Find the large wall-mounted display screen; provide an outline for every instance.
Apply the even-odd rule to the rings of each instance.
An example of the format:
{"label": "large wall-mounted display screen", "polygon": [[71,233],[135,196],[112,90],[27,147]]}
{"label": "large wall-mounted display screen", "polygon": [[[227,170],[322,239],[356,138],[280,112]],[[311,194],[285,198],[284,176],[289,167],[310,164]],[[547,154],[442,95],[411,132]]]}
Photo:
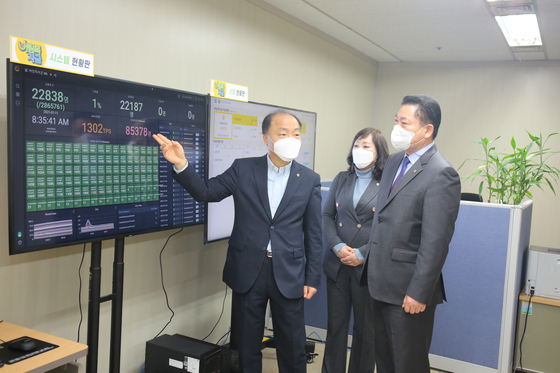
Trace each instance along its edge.
{"label": "large wall-mounted display screen", "polygon": [[189,159],[201,175],[205,175],[208,98],[204,95],[100,77],[90,77],[7,62],[9,159],[9,216],[10,254],[15,254],[116,237],[205,223],[206,217],[205,204],[194,201],[170,176],[171,165],[164,159],[152,134],[160,133],[182,144]]}
{"label": "large wall-mounted display screen", "polygon": [[[268,151],[267,147],[264,143],[261,126],[265,116],[273,111],[281,109],[296,115],[302,124],[301,135],[302,146],[296,161],[305,166],[314,169],[314,156],[316,125],[317,117],[316,113],[264,104],[216,98],[212,97],[210,105],[208,159],[208,177],[214,177],[224,172],[233,162],[237,158],[256,157],[265,155]],[[227,238],[231,235],[234,217],[234,203],[232,197],[228,197],[220,202],[208,204],[208,218],[206,234],[206,241],[210,242]]]}

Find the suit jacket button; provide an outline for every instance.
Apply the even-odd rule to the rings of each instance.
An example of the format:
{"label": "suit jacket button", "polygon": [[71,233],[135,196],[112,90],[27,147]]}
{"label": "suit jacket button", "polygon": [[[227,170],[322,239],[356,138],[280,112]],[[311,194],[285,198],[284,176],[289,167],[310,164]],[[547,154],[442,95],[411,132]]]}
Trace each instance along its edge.
{"label": "suit jacket button", "polygon": [[361,228],[361,224],[357,224],[357,228]]}
{"label": "suit jacket button", "polygon": [[342,227],[344,225],[341,223],[339,223],[339,226]]}
{"label": "suit jacket button", "polygon": [[336,203],[336,207],[339,207],[339,203]]}
{"label": "suit jacket button", "polygon": [[378,218],[378,224],[380,224],[382,222],[381,219]]}
{"label": "suit jacket button", "polygon": [[273,230],[274,230],[274,226],[271,226],[270,229]]}

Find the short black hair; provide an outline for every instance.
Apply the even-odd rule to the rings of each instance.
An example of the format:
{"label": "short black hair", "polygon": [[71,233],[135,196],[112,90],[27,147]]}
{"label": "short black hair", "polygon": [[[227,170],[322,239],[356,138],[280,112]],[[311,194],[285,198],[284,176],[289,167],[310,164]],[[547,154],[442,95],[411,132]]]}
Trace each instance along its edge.
{"label": "short black hair", "polygon": [[439,103],[432,97],[427,95],[421,94],[417,94],[413,95],[408,95],[403,98],[401,106],[408,105],[416,105],[417,109],[415,114],[417,118],[419,118],[421,123],[425,125],[432,124],[434,128],[434,130],[432,138],[435,139],[437,135],[441,121],[441,111]]}
{"label": "short black hair", "polygon": [[373,176],[376,180],[380,180],[387,160],[389,156],[388,144],[385,138],[381,132],[377,129],[370,127],[366,127],[358,132],[355,136],[352,142],[349,154],[347,158],[347,162],[349,166],[349,171],[354,170],[353,165],[353,157],[352,153],[355,142],[359,139],[367,137],[372,134],[372,139],[376,149],[377,157],[375,165],[372,169]]}
{"label": "short black hair", "polygon": [[290,115],[296,119],[301,130],[302,125],[298,117],[293,114],[287,111],[282,109],[278,109],[270,113],[263,119],[262,126],[262,134],[267,134],[273,117],[276,115],[282,114],[286,114]]}

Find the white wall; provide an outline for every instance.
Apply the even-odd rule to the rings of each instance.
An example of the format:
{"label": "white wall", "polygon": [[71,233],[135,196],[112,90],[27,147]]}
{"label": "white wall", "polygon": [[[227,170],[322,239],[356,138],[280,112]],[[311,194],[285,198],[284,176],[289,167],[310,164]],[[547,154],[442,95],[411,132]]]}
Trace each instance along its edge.
{"label": "white wall", "polygon": [[[345,159],[352,137],[359,129],[374,124],[389,138],[394,116],[404,95],[412,93],[427,93],[437,98],[443,109],[442,127],[436,143],[446,158],[457,167],[467,158],[479,156],[479,149],[472,143],[482,136],[492,138],[501,135],[500,145],[507,149],[511,135],[525,145],[525,130],[547,134],[559,129],[555,113],[560,83],[560,68],[558,64],[385,65],[378,67],[283,20],[244,0],[207,0],[113,1],[54,0],[18,1],[0,0],[0,35],[3,59],[9,57],[9,36],[13,35],[95,54],[96,74],[105,76],[203,93],[209,92],[211,78],[249,86],[250,100],[318,112],[316,169],[323,178],[331,178],[346,167]],[[15,256],[8,256],[8,178],[2,177],[0,183],[0,254],[0,319],[75,340],[79,321],[78,302],[78,269],[81,259],[82,245]],[[227,243],[203,244],[203,226],[189,228],[171,239],[163,255],[166,287],[176,316],[165,333],[179,333],[202,339],[210,331],[220,314],[225,287],[220,278]],[[125,285],[122,372],[137,372],[143,364],[145,342],[156,335],[170,317],[160,283],[158,254],[171,231],[125,239]],[[531,243],[560,248],[560,230],[554,228],[560,201],[550,192],[536,190]],[[102,306],[100,372],[107,371],[110,305]],[[102,295],[111,293],[112,242],[104,242]],[[5,75],[0,73],[0,133],[7,134]],[[83,269],[82,307],[87,311],[87,291],[90,248],[88,244]],[[230,308],[228,295],[224,317],[209,340],[213,342],[228,330]],[[0,138],[0,175],[8,175],[6,136]],[[477,185],[464,180],[464,191],[476,191]],[[474,171],[475,163],[469,163],[460,173],[465,175]],[[560,138],[549,143],[554,149],[560,149]],[[81,342],[85,342],[87,330],[82,326]],[[558,156],[552,165],[560,167]]]}
{"label": "white wall", "polygon": [[[481,158],[482,147],[473,143],[484,137],[491,139],[502,136],[495,144],[497,150],[511,150],[510,141],[514,136],[518,147],[524,147],[531,142],[525,130],[537,136],[541,131],[544,136],[560,130],[560,125],[556,116],[560,94],[560,61],[536,63],[470,64],[434,64],[430,66],[422,64],[379,64],[376,90],[375,125],[382,129],[386,136],[390,136],[394,118],[404,95],[418,93],[429,94],[437,99],[442,109],[442,122],[436,142],[438,149],[455,167],[459,167],[466,158]],[[555,228],[560,204],[560,199],[546,186],[543,191],[535,187],[531,190],[534,201],[531,236],[531,244],[556,248],[560,248],[560,230]],[[473,183],[469,180],[462,180],[462,191],[467,192],[478,192],[479,178]],[[461,176],[470,175],[480,164],[471,160],[459,171]],[[554,150],[560,150],[560,136],[555,136],[546,144]],[[550,159],[550,166],[560,168],[560,153]],[[560,193],[560,185],[554,184],[555,190]],[[483,196],[486,202],[489,195],[485,192]]]}
{"label": "white wall", "polygon": [[[345,165],[345,159],[353,136],[359,129],[372,124],[377,66],[284,21],[245,0],[118,0],[54,0],[18,1],[0,0],[0,42],[3,59],[9,57],[9,36],[13,35],[95,54],[95,74],[201,93],[209,92],[211,78],[248,86],[250,100],[318,112],[316,170],[325,178],[333,178]],[[5,175],[0,181],[0,244],[0,319],[70,339],[76,339],[79,319],[78,302],[78,273],[83,246],[74,246],[14,256],[8,256],[8,182]],[[219,318],[225,289],[220,277],[226,250],[226,242],[203,245],[203,226],[189,228],[171,239],[163,255],[165,283],[176,316],[165,332],[169,334],[179,333],[203,339]],[[143,363],[145,343],[157,334],[170,317],[161,288],[158,255],[170,231],[125,239],[124,323],[123,327],[122,372],[138,372]],[[102,304],[99,372],[108,371],[108,346],[110,304]],[[114,242],[104,242],[102,296],[110,293]],[[90,248],[87,244],[82,274],[82,306],[85,310],[80,341],[86,342],[87,301]],[[7,134],[6,83],[4,73],[0,73],[0,133]],[[228,294],[224,316],[209,341],[214,342],[228,330],[230,309]],[[8,174],[6,135],[0,137],[0,175]]]}

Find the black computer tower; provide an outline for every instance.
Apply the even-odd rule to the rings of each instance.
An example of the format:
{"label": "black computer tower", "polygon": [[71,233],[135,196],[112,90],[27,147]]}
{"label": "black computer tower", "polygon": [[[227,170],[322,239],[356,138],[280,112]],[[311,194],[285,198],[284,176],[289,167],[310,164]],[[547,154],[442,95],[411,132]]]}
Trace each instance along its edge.
{"label": "black computer tower", "polygon": [[185,372],[208,373],[230,373],[231,361],[231,352],[228,348],[201,341],[196,339],[176,334],[172,336],[166,334],[147,342],[146,345],[145,368],[145,373],[174,373]]}

